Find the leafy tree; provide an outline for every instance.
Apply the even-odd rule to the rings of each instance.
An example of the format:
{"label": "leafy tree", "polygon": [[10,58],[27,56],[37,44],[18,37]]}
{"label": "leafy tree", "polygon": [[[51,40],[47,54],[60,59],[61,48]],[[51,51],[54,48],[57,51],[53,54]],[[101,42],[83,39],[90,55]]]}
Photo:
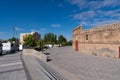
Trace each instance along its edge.
{"label": "leafy tree", "polygon": [[48,33],[46,34],[45,34],[44,38],[44,42],[47,44],[55,44],[57,41],[57,36],[52,33]]}
{"label": "leafy tree", "polygon": [[54,43],[57,44],[57,35],[54,35]]}
{"label": "leafy tree", "polygon": [[41,39],[40,38],[37,42],[37,46],[41,47],[42,49],[44,45],[44,43],[42,39]]}
{"label": "leafy tree", "polygon": [[67,45],[70,46],[72,45],[72,40],[71,40],[67,42]]}
{"label": "leafy tree", "polygon": [[63,35],[59,35],[58,38],[59,45],[60,43],[63,47],[64,46],[67,44],[67,40]]}
{"label": "leafy tree", "polygon": [[10,42],[14,42],[19,43],[19,39],[18,39],[14,37],[11,38],[7,40]]}
{"label": "leafy tree", "polygon": [[31,35],[26,35],[23,40],[24,40],[24,43],[22,43],[26,46],[31,47],[35,47],[36,45],[36,43],[34,37]]}
{"label": "leafy tree", "polygon": [[0,38],[0,48],[2,45],[2,40]]}

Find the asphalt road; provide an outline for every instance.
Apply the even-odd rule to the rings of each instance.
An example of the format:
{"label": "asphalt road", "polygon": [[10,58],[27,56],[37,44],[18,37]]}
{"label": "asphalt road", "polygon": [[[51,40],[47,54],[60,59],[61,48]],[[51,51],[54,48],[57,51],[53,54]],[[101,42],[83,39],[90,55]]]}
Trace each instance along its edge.
{"label": "asphalt road", "polygon": [[49,55],[51,59],[52,60],[47,63],[57,71],[63,75],[69,80],[120,80],[120,59],[116,59],[110,58],[99,56],[90,55],[76,52],[71,48],[73,47],[63,47],[59,48],[55,48],[49,49],[45,51],[44,52],[44,53]]}
{"label": "asphalt road", "polygon": [[16,53],[6,55],[0,56],[0,80],[27,80],[23,65],[20,57],[20,52]]}

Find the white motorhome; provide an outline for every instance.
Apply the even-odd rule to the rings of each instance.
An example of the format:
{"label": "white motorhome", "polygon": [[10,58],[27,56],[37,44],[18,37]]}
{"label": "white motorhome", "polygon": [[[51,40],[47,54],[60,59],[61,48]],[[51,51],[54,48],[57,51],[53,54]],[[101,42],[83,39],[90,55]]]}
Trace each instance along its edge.
{"label": "white motorhome", "polygon": [[15,53],[13,52],[18,50],[18,46],[14,43],[6,42],[8,43],[2,43],[3,46],[2,47],[3,54],[11,53]]}

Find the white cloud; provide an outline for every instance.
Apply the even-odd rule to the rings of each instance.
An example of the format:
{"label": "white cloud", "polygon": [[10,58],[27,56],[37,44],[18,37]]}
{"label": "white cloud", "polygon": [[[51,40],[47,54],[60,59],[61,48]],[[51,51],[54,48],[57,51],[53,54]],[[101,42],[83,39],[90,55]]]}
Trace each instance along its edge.
{"label": "white cloud", "polygon": [[106,11],[105,13],[106,17],[108,15],[114,17],[120,17],[120,13],[119,15],[120,11],[120,9],[118,9],[116,10]]}
{"label": "white cloud", "polygon": [[[101,1],[91,1],[87,3],[86,8],[91,8],[89,9],[95,10],[100,8],[103,2]],[[88,6],[87,7],[87,5],[88,5]]]}
{"label": "white cloud", "polygon": [[29,30],[32,32],[35,32],[42,33],[46,31],[46,29],[45,28],[41,28],[37,30],[33,29]]}
{"label": "white cloud", "polygon": [[120,1],[118,0],[66,0],[69,2],[73,5],[75,5],[79,7],[81,9],[89,8],[90,9],[99,9],[105,7],[113,7],[120,6]]}
{"label": "white cloud", "polygon": [[86,0],[69,0],[72,5],[76,5],[80,7],[86,6],[84,5],[88,3],[87,2]]}
{"label": "white cloud", "polygon": [[103,5],[103,7],[108,6],[114,7],[119,6],[120,6],[120,0],[104,0],[103,3],[102,7]]}
{"label": "white cloud", "polygon": [[79,9],[82,9],[80,10],[87,8],[95,9],[100,7],[103,1],[99,0],[101,1],[96,1],[90,0],[92,1],[84,0],[71,0],[67,1],[69,2],[73,5],[75,5],[79,7]]}
{"label": "white cloud", "polygon": [[24,29],[17,27],[15,27],[15,30],[20,31],[20,30],[24,30]]}
{"label": "white cloud", "polygon": [[104,25],[108,24],[119,23],[120,21],[120,20],[106,20],[108,21],[96,22],[93,24],[92,24],[94,27]]}
{"label": "white cloud", "polygon": [[81,12],[73,15],[73,18],[79,20],[86,20],[88,18],[93,18],[95,14],[95,12],[93,11],[84,11],[86,12]]}
{"label": "white cloud", "polygon": [[55,28],[61,27],[61,24],[52,24],[51,26]]}
{"label": "white cloud", "polygon": [[99,10],[96,11],[96,15],[103,17],[108,17],[116,19],[120,19],[120,15],[119,12],[120,14],[120,9],[116,9],[114,10],[105,11]]}
{"label": "white cloud", "polygon": [[99,23],[102,24],[100,23],[106,24],[104,23],[108,24],[106,23],[112,23],[116,21],[117,22],[119,22],[120,20],[120,16],[119,12],[120,14],[120,9],[116,9],[107,11],[103,10],[99,10],[93,11],[89,10],[91,11],[86,11],[75,14],[72,15],[73,19],[77,20],[77,22],[78,20],[80,25],[80,23],[87,26],[91,25],[89,26],[94,26],[93,23],[96,24],[94,23],[99,24]]}
{"label": "white cloud", "polygon": [[72,4],[70,5],[74,5],[78,6],[80,12],[76,12],[69,17],[71,17],[75,20],[79,22],[77,23],[80,24],[84,26],[89,26],[87,27],[91,26],[92,27],[101,25],[108,24],[116,23],[120,22],[120,0],[66,0]]}

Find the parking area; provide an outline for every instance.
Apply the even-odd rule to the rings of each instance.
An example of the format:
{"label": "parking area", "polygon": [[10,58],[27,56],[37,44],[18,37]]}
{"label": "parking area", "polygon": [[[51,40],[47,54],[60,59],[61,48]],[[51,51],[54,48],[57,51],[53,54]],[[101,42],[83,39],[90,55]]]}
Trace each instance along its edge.
{"label": "parking area", "polygon": [[43,52],[49,55],[51,59],[52,60],[47,63],[50,65],[59,72],[63,75],[67,77],[65,78],[68,78],[68,80],[74,80],[72,79],[77,80],[119,80],[120,78],[120,61],[119,59],[115,59],[106,57],[97,56],[76,52],[71,48],[73,47],[61,47],[59,48],[55,48],[49,49]]}
{"label": "parking area", "polygon": [[3,55],[4,56],[0,56],[0,80],[27,80],[25,72],[23,66],[22,62],[20,58],[20,52],[16,52],[18,53]]}

